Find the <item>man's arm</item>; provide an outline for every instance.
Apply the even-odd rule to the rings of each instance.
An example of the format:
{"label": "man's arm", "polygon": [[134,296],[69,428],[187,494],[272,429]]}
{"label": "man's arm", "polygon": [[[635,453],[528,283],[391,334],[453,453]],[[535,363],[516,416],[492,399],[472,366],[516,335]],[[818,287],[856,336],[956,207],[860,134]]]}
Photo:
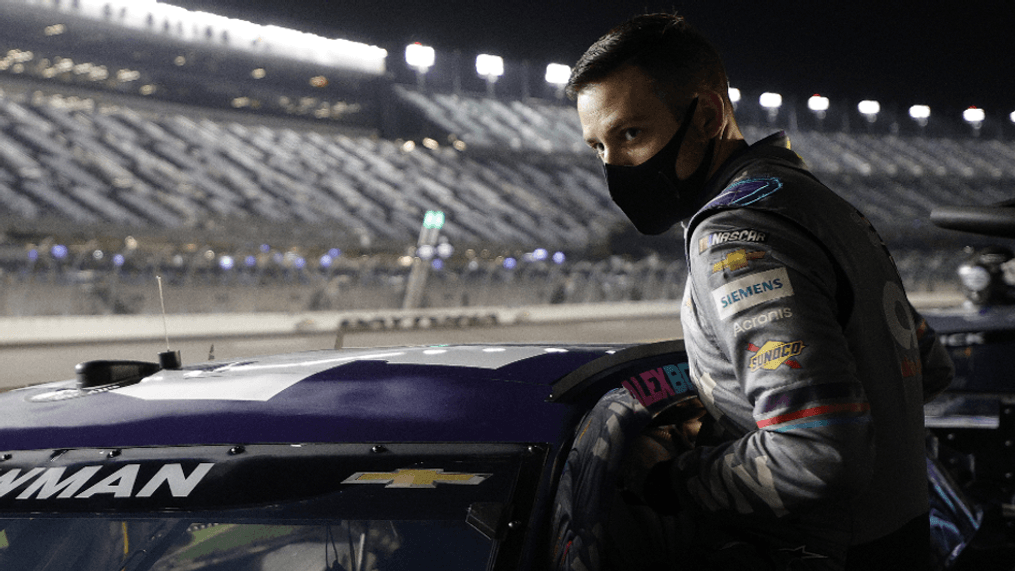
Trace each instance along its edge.
{"label": "man's arm", "polygon": [[[806,231],[774,215],[752,213],[747,222],[732,211],[712,216],[696,228],[689,258],[691,308],[697,319],[685,320],[685,336],[694,336],[692,370],[706,406],[727,430],[737,436],[734,440],[684,453],[669,468],[678,492],[687,491],[694,500],[709,511],[784,516],[832,498],[849,498],[866,487],[873,465],[873,431],[869,405],[841,321],[840,288],[848,288],[825,249]],[[709,247],[707,237],[716,233],[755,230],[754,241],[728,241]]]}

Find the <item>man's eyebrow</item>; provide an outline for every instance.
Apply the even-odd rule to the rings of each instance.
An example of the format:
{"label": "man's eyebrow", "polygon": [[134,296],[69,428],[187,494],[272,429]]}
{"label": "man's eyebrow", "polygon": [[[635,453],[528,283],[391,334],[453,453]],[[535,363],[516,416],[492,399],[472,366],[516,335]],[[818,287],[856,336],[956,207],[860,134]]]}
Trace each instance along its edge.
{"label": "man's eyebrow", "polygon": [[643,112],[638,112],[631,114],[626,114],[613,116],[606,124],[604,131],[606,137],[613,136],[616,132],[626,128],[633,123],[642,123],[650,120],[650,115]]}

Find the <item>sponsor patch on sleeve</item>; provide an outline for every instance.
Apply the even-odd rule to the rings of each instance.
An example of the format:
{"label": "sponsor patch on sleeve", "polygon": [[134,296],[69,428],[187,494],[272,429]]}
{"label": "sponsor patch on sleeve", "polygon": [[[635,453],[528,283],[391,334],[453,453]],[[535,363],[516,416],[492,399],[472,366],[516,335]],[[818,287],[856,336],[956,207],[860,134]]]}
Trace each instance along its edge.
{"label": "sponsor patch on sleeve", "polygon": [[795,295],[787,272],[785,268],[777,268],[750,274],[739,278],[722,285],[711,292],[712,297],[715,302],[720,318],[724,319],[765,302]]}
{"label": "sponsor patch on sleeve", "polygon": [[744,243],[764,243],[767,239],[768,233],[751,229],[738,229],[729,231],[713,232],[701,237],[698,241],[698,253],[703,253],[711,247],[729,242]]}
{"label": "sponsor patch on sleeve", "polygon": [[749,370],[754,371],[760,369],[775,370],[784,365],[792,369],[798,369],[803,366],[794,358],[801,354],[807,346],[800,340],[787,342],[779,341],[767,341],[760,347],[753,344],[748,344],[747,350],[753,354],[749,360]]}
{"label": "sponsor patch on sleeve", "polygon": [[724,258],[713,264],[712,269],[712,273],[717,273],[726,270],[733,272],[747,268],[751,260],[761,259],[765,256],[765,252],[761,251],[753,251],[749,252],[744,249],[739,249],[727,254]]}
{"label": "sponsor patch on sleeve", "polygon": [[746,206],[759,201],[780,190],[783,185],[781,179],[770,177],[762,177],[743,180],[733,184],[711,202],[709,206],[718,205],[731,205]]}

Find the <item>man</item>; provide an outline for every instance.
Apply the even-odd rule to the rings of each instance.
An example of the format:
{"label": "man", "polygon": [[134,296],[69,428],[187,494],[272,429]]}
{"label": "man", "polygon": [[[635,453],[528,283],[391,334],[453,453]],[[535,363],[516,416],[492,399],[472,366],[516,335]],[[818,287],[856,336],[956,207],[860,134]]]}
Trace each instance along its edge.
{"label": "man", "polygon": [[736,531],[736,537],[758,546],[761,558],[780,568],[900,569],[925,567],[928,559],[928,506],[922,405],[946,388],[952,373],[950,361],[934,334],[907,301],[893,261],[866,217],[812,177],[782,132],[748,146],[736,125],[723,63],[711,45],[678,15],[641,15],[611,31],[589,48],[573,70],[567,90],[576,101],[585,139],[602,160],[611,196],[641,233],[658,235],[684,219],[688,275],[681,317],[692,377],[714,423],[692,450],[646,468],[626,483],[649,502],[668,510],[700,510],[707,522]]}

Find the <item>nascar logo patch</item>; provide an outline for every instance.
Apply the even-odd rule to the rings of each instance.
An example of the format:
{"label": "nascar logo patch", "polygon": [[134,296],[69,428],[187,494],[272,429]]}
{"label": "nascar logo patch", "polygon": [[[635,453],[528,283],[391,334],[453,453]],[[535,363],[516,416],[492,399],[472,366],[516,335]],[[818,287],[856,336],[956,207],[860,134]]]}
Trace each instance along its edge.
{"label": "nascar logo patch", "polygon": [[698,253],[703,253],[711,247],[728,242],[738,242],[761,243],[767,241],[767,233],[751,229],[740,229],[736,230],[711,233],[698,239]]}

